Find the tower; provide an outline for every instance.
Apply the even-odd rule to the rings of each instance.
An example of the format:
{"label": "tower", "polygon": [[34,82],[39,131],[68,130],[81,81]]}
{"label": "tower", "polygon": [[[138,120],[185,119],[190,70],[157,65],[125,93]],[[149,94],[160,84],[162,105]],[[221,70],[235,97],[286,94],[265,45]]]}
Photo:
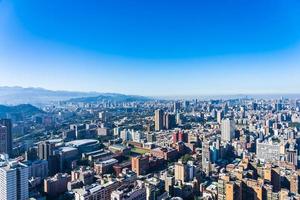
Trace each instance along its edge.
{"label": "tower", "polygon": [[13,145],[12,142],[12,124],[11,119],[0,119],[0,125],[5,126],[7,130],[6,138],[5,141],[6,139],[7,152],[4,153],[7,153],[11,158],[12,154]]}
{"label": "tower", "polygon": [[161,109],[157,109],[156,111],[155,109],[155,117],[154,115],[155,121],[155,130],[158,131],[162,130],[163,128],[163,115],[164,115],[162,110]]}
{"label": "tower", "polygon": [[223,121],[222,119],[221,128],[221,132],[222,140],[225,141],[231,141],[235,136],[235,122],[232,120],[228,119],[224,119]]}

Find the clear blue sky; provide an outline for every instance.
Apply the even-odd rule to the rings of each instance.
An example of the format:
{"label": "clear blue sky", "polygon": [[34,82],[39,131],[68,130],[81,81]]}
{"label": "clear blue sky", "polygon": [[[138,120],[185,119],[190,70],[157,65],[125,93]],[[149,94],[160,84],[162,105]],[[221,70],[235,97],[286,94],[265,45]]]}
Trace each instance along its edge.
{"label": "clear blue sky", "polygon": [[185,95],[259,93],[293,93],[300,92],[300,1],[296,0],[285,1],[271,0],[185,0],[153,0],[149,1],[137,0],[51,0],[47,1],[35,0],[0,0],[0,85],[12,85],[42,87],[50,89],[109,92],[146,95]]}

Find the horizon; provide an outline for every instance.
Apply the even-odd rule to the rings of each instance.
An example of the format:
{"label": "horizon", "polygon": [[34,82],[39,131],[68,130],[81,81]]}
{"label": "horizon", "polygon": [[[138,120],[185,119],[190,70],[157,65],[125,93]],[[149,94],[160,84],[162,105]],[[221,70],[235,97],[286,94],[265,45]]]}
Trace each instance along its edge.
{"label": "horizon", "polygon": [[293,98],[300,98],[300,92],[298,93],[239,93],[233,94],[235,93],[208,94],[182,94],[164,95],[166,96],[158,95],[147,95],[133,94],[112,92],[90,91],[85,91],[67,90],[61,89],[63,90],[52,90],[47,88],[30,86],[31,87],[13,86],[4,86],[0,85],[0,89],[3,88],[14,89],[12,88],[25,89],[38,89],[47,91],[52,92],[57,92],[76,93],[80,93],[91,94],[95,93],[95,95],[110,94],[130,95],[133,96],[142,96],[152,98],[160,98],[168,100],[170,100],[175,99],[173,100],[185,99],[200,98],[198,99],[204,98],[202,99],[213,98],[220,99],[224,98],[229,99],[245,97],[250,98],[264,97],[267,98],[282,97],[286,97],[288,98],[292,96],[297,96]]}
{"label": "horizon", "polygon": [[295,1],[287,2],[276,1],[272,2],[248,1],[235,2],[227,1],[206,2],[192,1],[185,3],[178,1],[163,1],[141,2],[136,0],[129,2],[118,1],[114,3],[105,0],[100,2],[93,0],[88,3],[72,2],[68,0],[45,2],[31,0],[24,2],[16,0],[1,0],[0,5],[0,42],[0,85],[45,88],[52,90],[119,93],[146,96],[187,96],[267,94],[299,94],[300,54],[300,2]]}

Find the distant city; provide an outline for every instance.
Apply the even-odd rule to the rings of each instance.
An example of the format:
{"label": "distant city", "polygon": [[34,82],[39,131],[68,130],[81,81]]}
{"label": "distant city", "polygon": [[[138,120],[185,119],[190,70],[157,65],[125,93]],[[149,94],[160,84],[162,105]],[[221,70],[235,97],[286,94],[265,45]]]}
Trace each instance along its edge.
{"label": "distant city", "polygon": [[[0,199],[23,199],[128,200],[175,200],[186,199],[229,200],[300,199],[299,190],[300,142],[300,98],[290,96],[246,97],[205,99],[201,98],[175,99],[165,99],[109,93],[104,94],[70,93],[63,94],[42,89],[33,89],[11,88],[10,94],[15,97],[27,91],[28,97],[35,91],[35,96],[24,105],[0,105],[0,192]],[[43,103],[43,95],[50,98]],[[5,90],[9,94],[9,86]]]}

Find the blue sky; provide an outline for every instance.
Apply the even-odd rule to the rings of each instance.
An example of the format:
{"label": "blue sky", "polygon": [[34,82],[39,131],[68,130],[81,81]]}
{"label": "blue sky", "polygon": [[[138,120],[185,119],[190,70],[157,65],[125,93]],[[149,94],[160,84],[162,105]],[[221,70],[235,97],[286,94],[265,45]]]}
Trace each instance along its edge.
{"label": "blue sky", "polygon": [[208,1],[196,0],[178,1],[154,0],[150,1],[132,0],[91,0],[87,1],[71,0],[53,0],[49,1],[31,0],[0,0],[0,85],[17,85],[27,87],[32,86],[60,90],[94,91],[105,92],[118,92],[130,94],[151,95],[191,95],[257,93],[293,93],[300,92],[300,14],[300,2],[296,0],[285,1],[237,0],[214,0]]}

